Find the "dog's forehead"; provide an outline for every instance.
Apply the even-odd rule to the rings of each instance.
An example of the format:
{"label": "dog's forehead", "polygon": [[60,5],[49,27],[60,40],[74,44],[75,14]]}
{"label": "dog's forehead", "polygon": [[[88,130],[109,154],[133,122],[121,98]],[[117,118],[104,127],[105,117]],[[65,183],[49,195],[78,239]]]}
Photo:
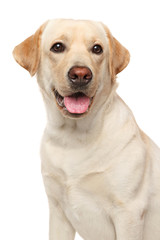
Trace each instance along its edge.
{"label": "dog's forehead", "polygon": [[43,34],[43,40],[48,42],[48,40],[49,40],[53,41],[54,39],[67,38],[78,39],[76,38],[83,39],[89,39],[87,40],[94,39],[99,39],[103,42],[106,42],[107,38],[107,35],[104,29],[102,24],[100,22],[96,22],[87,20],[72,20],[66,19],[68,20],[61,19],[57,19],[55,20],[50,20],[47,25]]}

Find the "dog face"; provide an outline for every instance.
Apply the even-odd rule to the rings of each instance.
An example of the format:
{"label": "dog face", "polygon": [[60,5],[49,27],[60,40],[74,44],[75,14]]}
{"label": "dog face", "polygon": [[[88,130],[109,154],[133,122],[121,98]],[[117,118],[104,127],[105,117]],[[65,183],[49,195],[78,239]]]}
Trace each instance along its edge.
{"label": "dog face", "polygon": [[101,23],[89,21],[73,20],[58,20],[52,20],[42,25],[37,31],[37,32],[15,48],[13,54],[18,63],[29,71],[32,76],[37,72],[38,80],[40,86],[49,97],[55,102],[60,112],[64,115],[72,118],[76,118],[84,116],[89,113],[98,97],[102,96],[103,94],[107,96],[110,92],[117,73],[123,70],[127,65],[129,61],[129,53],[111,34],[108,28]]}

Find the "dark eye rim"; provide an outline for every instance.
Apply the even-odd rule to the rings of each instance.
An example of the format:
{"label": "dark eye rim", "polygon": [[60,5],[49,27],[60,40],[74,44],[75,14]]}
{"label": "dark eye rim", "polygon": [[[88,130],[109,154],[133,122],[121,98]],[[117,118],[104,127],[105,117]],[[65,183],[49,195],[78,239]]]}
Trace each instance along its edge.
{"label": "dark eye rim", "polygon": [[[50,51],[56,53],[60,53],[64,52],[66,47],[65,46],[64,44],[60,42],[55,42],[57,43],[54,43],[50,49]],[[56,46],[59,45],[59,48],[56,49]]]}
{"label": "dark eye rim", "polygon": [[[99,44],[95,44],[92,48],[92,53],[99,55],[103,53],[103,49],[101,45]],[[96,51],[95,52],[95,47],[98,47],[98,50]]]}

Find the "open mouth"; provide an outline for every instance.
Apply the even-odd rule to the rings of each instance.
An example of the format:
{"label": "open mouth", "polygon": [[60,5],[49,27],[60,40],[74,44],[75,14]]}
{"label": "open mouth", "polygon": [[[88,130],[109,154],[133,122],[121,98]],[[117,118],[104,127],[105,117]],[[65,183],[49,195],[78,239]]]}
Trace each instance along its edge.
{"label": "open mouth", "polygon": [[87,112],[88,112],[89,109],[92,103],[93,99],[93,97],[91,97],[91,98],[85,95],[84,93],[80,92],[75,93],[69,96],[64,96],[64,97],[59,94],[57,90],[54,90],[54,95],[55,95],[58,106],[65,111],[73,115],[81,115]]}

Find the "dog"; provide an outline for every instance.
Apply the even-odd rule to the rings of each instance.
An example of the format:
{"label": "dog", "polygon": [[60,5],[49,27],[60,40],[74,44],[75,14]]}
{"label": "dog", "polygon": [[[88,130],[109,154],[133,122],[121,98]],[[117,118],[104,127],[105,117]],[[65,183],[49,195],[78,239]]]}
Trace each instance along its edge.
{"label": "dog", "polygon": [[138,126],[130,109],[116,93],[117,84],[116,77],[129,63],[130,57],[128,50],[113,37],[110,31],[103,23],[86,20],[54,19],[46,22],[31,36],[14,48],[13,55],[15,60],[32,75],[36,74],[39,87],[43,97],[47,113],[47,124],[43,136],[41,146],[42,173],[50,211],[50,221],[49,240],[73,240],[77,231],[84,240],[160,240],[160,149]]}

